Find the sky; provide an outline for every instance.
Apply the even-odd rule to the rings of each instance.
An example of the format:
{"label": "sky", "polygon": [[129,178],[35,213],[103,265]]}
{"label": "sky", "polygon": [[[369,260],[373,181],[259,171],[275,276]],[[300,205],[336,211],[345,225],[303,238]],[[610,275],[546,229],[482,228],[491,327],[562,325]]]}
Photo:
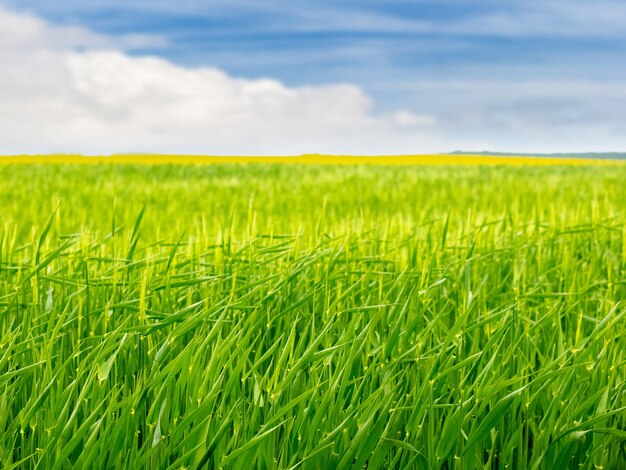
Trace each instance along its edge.
{"label": "sky", "polygon": [[0,0],[0,154],[57,153],[105,154],[127,152],[270,155],[313,153],[348,154],[406,154],[455,151],[558,152],[626,151],[626,2],[615,0],[384,0],[297,0]]}

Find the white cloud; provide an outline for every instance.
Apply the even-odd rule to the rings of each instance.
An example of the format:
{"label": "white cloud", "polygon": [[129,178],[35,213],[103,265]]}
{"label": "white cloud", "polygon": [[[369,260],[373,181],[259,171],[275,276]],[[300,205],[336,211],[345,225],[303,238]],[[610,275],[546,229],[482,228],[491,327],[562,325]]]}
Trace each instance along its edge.
{"label": "white cloud", "polygon": [[419,152],[441,147],[441,143],[434,135],[431,117],[404,111],[376,114],[370,99],[360,88],[347,84],[290,88],[272,79],[238,79],[214,68],[186,68],[158,58],[130,56],[113,40],[80,28],[56,27],[31,16],[0,9],[0,27],[3,31],[0,48],[3,72],[0,76],[0,153],[31,152],[70,152],[95,153],[136,152],[235,154],[288,154],[309,152],[342,153]]}

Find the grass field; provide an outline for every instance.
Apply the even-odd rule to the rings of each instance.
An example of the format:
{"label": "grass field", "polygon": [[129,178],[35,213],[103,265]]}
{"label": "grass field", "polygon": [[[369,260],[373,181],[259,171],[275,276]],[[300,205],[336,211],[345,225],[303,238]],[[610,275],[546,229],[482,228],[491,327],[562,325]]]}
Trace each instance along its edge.
{"label": "grass field", "polygon": [[490,166],[348,166],[252,164],[176,165],[113,165],[98,163],[90,165],[0,164],[0,462],[1,468],[450,468],[626,468],[626,303],[626,222],[626,165]]}

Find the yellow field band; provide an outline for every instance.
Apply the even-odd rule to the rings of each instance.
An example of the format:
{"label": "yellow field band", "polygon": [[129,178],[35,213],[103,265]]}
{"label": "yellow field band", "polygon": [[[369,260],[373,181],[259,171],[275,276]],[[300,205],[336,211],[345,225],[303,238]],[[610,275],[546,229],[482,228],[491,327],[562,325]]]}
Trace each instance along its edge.
{"label": "yellow field band", "polygon": [[171,164],[199,165],[210,164],[239,163],[294,164],[336,164],[341,165],[358,164],[407,165],[509,165],[513,166],[536,165],[586,165],[590,166],[603,165],[625,165],[626,161],[621,160],[524,156],[502,156],[459,154],[451,155],[445,154],[378,156],[312,155],[290,156],[211,156],[177,155],[123,154],[117,154],[109,156],[88,156],[64,154],[55,155],[14,155],[0,157],[0,164],[122,164],[144,164],[148,165]]}

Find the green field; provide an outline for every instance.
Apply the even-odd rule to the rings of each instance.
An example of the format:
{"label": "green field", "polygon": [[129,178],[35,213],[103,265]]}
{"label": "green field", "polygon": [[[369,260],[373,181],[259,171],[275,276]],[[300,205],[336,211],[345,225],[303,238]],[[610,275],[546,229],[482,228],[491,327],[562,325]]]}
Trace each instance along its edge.
{"label": "green field", "polygon": [[626,302],[626,223],[626,166],[358,166],[226,164],[200,166],[80,165],[0,165],[0,467],[7,468],[323,468],[538,468],[626,468]]}

